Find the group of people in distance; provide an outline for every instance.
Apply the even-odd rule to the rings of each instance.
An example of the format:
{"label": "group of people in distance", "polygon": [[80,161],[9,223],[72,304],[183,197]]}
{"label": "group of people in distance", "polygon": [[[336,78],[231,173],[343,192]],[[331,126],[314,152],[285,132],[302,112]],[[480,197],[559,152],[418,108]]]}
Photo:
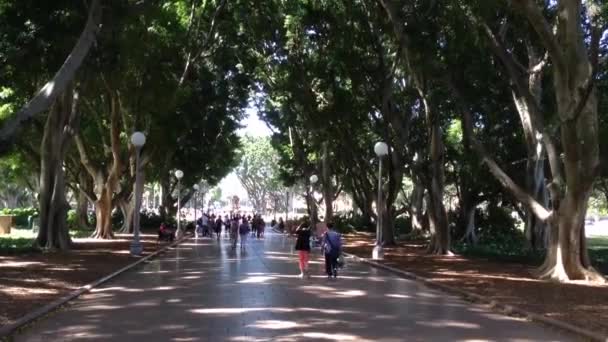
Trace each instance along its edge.
{"label": "group of people in distance", "polygon": [[[325,269],[328,279],[337,278],[338,273],[338,269],[341,265],[340,261],[342,252],[342,243],[340,234],[335,231],[332,223],[320,223],[314,228],[321,232],[320,238],[321,242],[321,246],[325,259]],[[295,248],[298,252],[300,273],[300,278],[310,278],[310,274],[308,265],[310,260],[311,244],[315,234],[312,230],[309,222],[303,222],[296,230],[296,241]]]}
{"label": "group of people in distance", "polygon": [[213,237],[214,232],[218,241],[221,236],[222,227],[224,227],[225,235],[230,237],[233,249],[235,249],[240,236],[240,241],[241,249],[245,248],[247,238],[250,234],[255,238],[260,239],[264,237],[265,227],[266,224],[261,215],[257,214],[247,216],[238,214],[227,215],[222,219],[221,215],[215,216],[215,214],[209,215],[205,213],[196,221],[195,238],[202,237]]}

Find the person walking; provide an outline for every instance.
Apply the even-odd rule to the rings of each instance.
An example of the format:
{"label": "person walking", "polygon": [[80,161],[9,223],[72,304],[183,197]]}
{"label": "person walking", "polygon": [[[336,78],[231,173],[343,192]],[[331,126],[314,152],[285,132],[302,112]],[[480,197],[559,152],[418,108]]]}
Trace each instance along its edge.
{"label": "person walking", "polygon": [[230,237],[233,250],[234,248],[235,250],[237,244],[239,227],[238,220],[235,216],[231,221],[230,224]]}
{"label": "person walking", "polygon": [[333,224],[329,223],[323,235],[322,242],[322,248],[324,252],[325,258],[326,274],[327,272],[328,279],[337,278],[338,260],[341,253],[341,246],[342,248],[341,238],[340,234],[333,230]]}
{"label": "person walking", "polygon": [[295,246],[295,250],[298,251],[299,264],[299,268],[301,272],[299,276],[301,278],[305,277],[310,278],[310,274],[308,270],[308,266],[310,257],[310,249],[311,251],[310,242],[311,232],[308,223],[304,223],[298,227],[296,231],[297,237]]}
{"label": "person walking", "polygon": [[242,221],[241,225],[239,226],[240,244],[241,250],[245,249],[247,237],[251,230],[247,218],[243,218]]}
{"label": "person walking", "polygon": [[215,227],[214,225],[217,240],[219,241],[221,236],[222,224],[222,220],[221,215],[218,215],[216,220],[215,223]]}

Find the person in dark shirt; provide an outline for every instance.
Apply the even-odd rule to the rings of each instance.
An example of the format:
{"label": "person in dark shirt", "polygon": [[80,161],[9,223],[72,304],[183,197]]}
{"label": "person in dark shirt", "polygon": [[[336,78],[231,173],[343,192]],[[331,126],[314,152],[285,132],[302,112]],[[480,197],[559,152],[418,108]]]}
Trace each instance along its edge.
{"label": "person in dark shirt", "polygon": [[300,278],[306,277],[311,278],[308,269],[308,265],[310,257],[310,240],[311,232],[308,223],[303,223],[297,228],[296,232],[297,236],[295,248],[298,252],[300,273]]}

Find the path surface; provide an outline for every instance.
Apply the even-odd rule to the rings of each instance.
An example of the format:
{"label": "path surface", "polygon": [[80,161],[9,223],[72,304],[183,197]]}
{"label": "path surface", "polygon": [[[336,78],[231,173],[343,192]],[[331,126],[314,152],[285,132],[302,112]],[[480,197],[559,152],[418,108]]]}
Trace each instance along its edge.
{"label": "path surface", "polygon": [[571,341],[570,337],[539,325],[498,315],[387,272],[351,261],[337,280],[328,280],[323,276],[321,260],[313,260],[312,271],[320,275],[308,280],[299,279],[291,239],[278,235],[269,235],[265,240],[251,241],[245,252],[232,251],[227,240],[191,240],[161,257],[125,274],[75,301],[64,309],[38,322],[16,337],[17,341],[240,341]]}

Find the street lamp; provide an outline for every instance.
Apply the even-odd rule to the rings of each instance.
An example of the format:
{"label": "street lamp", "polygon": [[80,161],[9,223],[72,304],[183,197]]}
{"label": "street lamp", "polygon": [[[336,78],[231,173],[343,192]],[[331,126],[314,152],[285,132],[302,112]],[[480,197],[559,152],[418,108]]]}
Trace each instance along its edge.
{"label": "street lamp", "polygon": [[196,238],[197,236],[197,199],[199,187],[198,183],[193,186],[194,194],[194,217],[195,233]]}
{"label": "street lamp", "polygon": [[131,142],[135,147],[136,166],[135,175],[135,204],[133,222],[133,232],[134,230],[133,240],[130,247],[130,253],[137,256],[142,254],[143,250],[143,247],[140,240],[140,213],[142,193],[140,155],[141,149],[146,141],[145,135],[141,132],[134,132],[130,138]]}
{"label": "street lamp", "polygon": [[318,175],[314,174],[310,176],[309,180],[311,184],[311,189],[310,189],[312,206],[311,219],[311,230],[315,235],[316,233],[316,202],[314,198],[314,187],[315,185],[318,181]]}
{"label": "street lamp", "polygon": [[374,151],[377,156],[379,161],[378,178],[378,184],[377,209],[377,216],[376,239],[376,245],[373,250],[372,254],[372,258],[377,260],[379,259],[383,259],[382,240],[382,223],[383,219],[382,200],[382,157],[388,155],[388,145],[383,142],[377,142],[374,146]]}
{"label": "street lamp", "polygon": [[178,181],[178,185],[177,189],[178,191],[177,205],[178,203],[177,212],[177,225],[176,238],[178,239],[182,237],[183,233],[181,229],[181,219],[180,215],[181,207],[181,180],[183,177],[184,173],[180,170],[176,170],[175,173],[175,177],[176,177]]}

